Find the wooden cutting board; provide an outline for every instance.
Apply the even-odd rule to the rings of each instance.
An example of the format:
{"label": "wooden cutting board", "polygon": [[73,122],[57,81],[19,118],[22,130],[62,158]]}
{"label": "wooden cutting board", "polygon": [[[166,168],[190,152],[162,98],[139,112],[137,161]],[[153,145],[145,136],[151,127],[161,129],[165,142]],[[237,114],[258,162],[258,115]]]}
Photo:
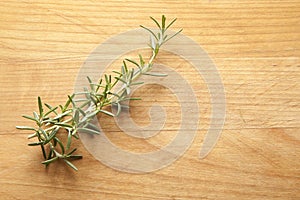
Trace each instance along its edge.
{"label": "wooden cutting board", "polygon": [[[296,0],[229,1],[225,0],[199,1],[103,1],[26,1],[17,1],[9,0],[0,2],[0,66],[0,178],[0,199],[171,199],[300,199],[300,63],[300,2]],[[201,77],[194,77],[195,73],[191,67],[183,61],[178,62],[170,57],[164,60],[164,55],[158,58],[181,73],[194,89],[200,110],[199,129],[189,149],[172,164],[162,169],[144,174],[125,173],[108,167],[97,160],[87,151],[80,140],[75,143],[84,159],[73,163],[80,169],[77,173],[60,162],[51,165],[46,169],[40,163],[42,159],[40,149],[27,146],[27,133],[15,129],[15,125],[25,125],[29,123],[20,115],[28,114],[37,109],[36,98],[40,95],[44,101],[54,105],[62,103],[66,100],[67,95],[72,93],[78,72],[93,49],[114,35],[136,28],[141,24],[151,27],[150,15],[158,19],[163,13],[169,18],[178,18],[173,30],[183,28],[183,34],[192,39],[207,52],[215,64],[223,83],[226,97],[226,116],[222,134],[213,150],[203,159],[199,159],[199,153],[211,121],[211,102],[207,86]],[[116,127],[110,118],[104,117],[100,119],[108,137],[116,145],[131,152],[146,152],[154,150],[150,144],[166,145],[171,140],[179,126],[181,116],[177,112],[180,106],[171,91],[157,85],[143,87],[133,95],[144,98],[141,102],[132,103],[132,115],[137,124],[146,125],[149,121],[148,110],[153,103],[158,103],[165,107],[168,114],[165,126],[168,130],[148,140],[136,139],[126,135]]]}

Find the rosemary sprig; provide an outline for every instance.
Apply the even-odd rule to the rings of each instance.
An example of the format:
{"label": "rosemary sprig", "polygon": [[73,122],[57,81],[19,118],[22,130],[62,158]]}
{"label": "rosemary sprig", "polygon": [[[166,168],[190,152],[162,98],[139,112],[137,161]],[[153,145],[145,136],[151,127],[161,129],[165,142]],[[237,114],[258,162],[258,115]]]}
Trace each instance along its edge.
{"label": "rosemary sprig", "polygon": [[[44,160],[42,163],[46,166],[59,159],[63,160],[66,164],[75,170],[77,170],[75,165],[70,162],[75,159],[81,159],[83,156],[74,154],[77,149],[71,148],[73,139],[79,139],[78,133],[82,132],[90,134],[100,134],[100,130],[90,122],[98,113],[103,113],[113,117],[119,114],[124,106],[122,102],[130,100],[137,100],[137,98],[129,98],[132,86],[144,83],[136,81],[141,75],[162,76],[166,76],[166,74],[156,74],[150,72],[152,68],[154,60],[158,54],[161,46],[166,42],[180,33],[182,29],[176,33],[170,36],[165,33],[176,20],[175,18],[166,26],[166,17],[163,15],[160,23],[152,17],[149,18],[157,25],[159,31],[155,32],[148,28],[141,25],[141,27],[150,33],[150,42],[149,46],[152,51],[152,55],[147,63],[141,55],[139,55],[139,61],[128,59],[123,60],[123,64],[120,71],[113,71],[116,76],[106,75],[96,83],[92,82],[88,76],[89,88],[84,88],[84,91],[73,94],[69,96],[65,104],[53,107],[46,103],[43,104],[41,98],[38,96],[38,112],[33,112],[33,116],[24,115],[23,117],[34,122],[36,125],[35,127],[27,126],[16,126],[17,129],[33,131],[28,137],[29,139],[36,138],[36,141],[28,144],[30,146],[40,146]],[[118,107],[115,114],[104,109],[105,107],[111,105]],[[121,83],[121,87],[116,91],[113,90]],[[134,67],[129,68],[130,64]],[[63,143],[63,137],[65,141]]]}

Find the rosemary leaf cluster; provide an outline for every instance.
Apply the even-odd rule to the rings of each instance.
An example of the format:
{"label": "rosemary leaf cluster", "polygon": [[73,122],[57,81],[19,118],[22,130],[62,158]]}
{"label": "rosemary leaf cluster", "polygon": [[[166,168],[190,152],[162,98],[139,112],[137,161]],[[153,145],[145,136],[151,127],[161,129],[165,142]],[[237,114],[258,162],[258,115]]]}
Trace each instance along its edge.
{"label": "rosemary leaf cluster", "polygon": [[[142,84],[144,82],[137,82],[138,77],[142,75],[159,76],[166,76],[166,74],[158,74],[150,72],[152,68],[154,60],[158,54],[161,46],[166,42],[182,31],[182,29],[175,34],[169,36],[165,33],[176,20],[173,20],[166,26],[166,17],[163,15],[160,23],[152,17],[150,17],[159,29],[156,32],[146,27],[140,26],[150,33],[150,42],[149,46],[153,52],[148,62],[140,54],[138,62],[127,58],[123,62],[120,71],[113,71],[114,77],[105,74],[97,83],[92,82],[88,76],[89,88],[83,88],[83,91],[69,95],[65,104],[54,107],[46,103],[43,103],[40,97],[38,97],[38,112],[33,111],[33,116],[23,115],[23,117],[34,122],[36,125],[35,127],[27,126],[16,126],[17,129],[33,131],[33,133],[27,137],[30,139],[35,138],[35,142],[29,143],[28,146],[40,146],[44,160],[42,163],[46,166],[59,159],[63,160],[66,164],[75,170],[77,170],[75,165],[70,161],[77,159],[81,159],[82,155],[75,155],[77,148],[72,148],[72,139],[79,139],[79,133],[97,134],[101,134],[99,129],[91,122],[98,113],[103,113],[113,117],[119,114],[124,106],[122,102],[130,100],[139,100],[136,98],[129,98],[132,86]],[[117,110],[115,114],[104,109],[107,106],[116,106]],[[119,89],[115,92],[117,84]]]}

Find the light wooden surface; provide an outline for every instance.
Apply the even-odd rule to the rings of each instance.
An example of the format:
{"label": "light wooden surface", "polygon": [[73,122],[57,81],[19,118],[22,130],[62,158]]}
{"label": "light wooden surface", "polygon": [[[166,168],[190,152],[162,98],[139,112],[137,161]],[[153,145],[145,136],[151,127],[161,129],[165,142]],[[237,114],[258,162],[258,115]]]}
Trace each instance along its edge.
{"label": "light wooden surface", "polygon": [[[134,1],[75,1],[9,0],[0,2],[0,66],[0,195],[0,199],[167,199],[300,199],[300,74],[300,0],[249,1],[216,0],[208,1]],[[119,172],[105,166],[93,158],[78,140],[79,152],[83,154],[84,160],[74,162],[80,170],[76,173],[60,163],[55,164],[46,169],[40,164],[41,156],[38,149],[27,146],[27,133],[16,130],[14,125],[26,125],[26,120],[21,118],[21,114],[29,114],[36,109],[36,98],[39,94],[46,101],[53,104],[62,103],[73,90],[74,81],[79,70],[89,53],[99,44],[112,36],[142,24],[150,26],[149,16],[159,17],[163,13],[169,18],[177,17],[178,21],[173,28],[184,28],[184,34],[193,39],[207,51],[218,67],[226,92],[226,121],[222,135],[215,148],[205,159],[199,161],[198,156],[209,122],[209,102],[205,85],[200,81],[197,95],[201,109],[201,118],[203,122],[191,147],[183,156],[171,165],[161,170],[149,174],[137,175]],[[128,137],[112,137],[112,141],[129,150],[145,150],[143,141],[135,141]],[[133,112],[146,115],[138,102]],[[168,125],[177,127],[177,119],[170,120]],[[163,99],[166,104],[172,102],[166,95]],[[169,137],[162,137],[156,141],[165,142]],[[140,94],[145,98],[152,93]],[[185,72],[189,75],[189,68],[183,68]],[[186,76],[192,82],[194,77]],[[168,105],[177,107],[176,103]]]}

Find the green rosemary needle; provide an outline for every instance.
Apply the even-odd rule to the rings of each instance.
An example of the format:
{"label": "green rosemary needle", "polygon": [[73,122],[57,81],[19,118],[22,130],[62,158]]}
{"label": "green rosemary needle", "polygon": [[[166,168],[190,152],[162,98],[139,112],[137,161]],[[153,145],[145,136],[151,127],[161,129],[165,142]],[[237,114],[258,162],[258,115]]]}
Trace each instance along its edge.
{"label": "green rosemary needle", "polygon": [[[23,115],[23,117],[34,122],[36,125],[35,127],[25,126],[16,126],[17,129],[26,130],[34,132],[28,136],[28,139],[36,138],[35,142],[29,143],[28,146],[40,146],[44,160],[42,162],[46,167],[51,163],[60,159],[73,169],[77,170],[75,165],[70,161],[77,159],[81,159],[82,155],[75,155],[77,148],[71,148],[73,139],[79,139],[78,133],[100,134],[100,130],[90,122],[99,112],[113,117],[121,112],[123,105],[120,104],[124,101],[133,100],[137,100],[137,98],[128,98],[131,91],[131,86],[142,84],[144,83],[136,81],[141,75],[162,76],[166,76],[166,74],[160,74],[150,73],[153,63],[159,52],[161,46],[169,40],[174,37],[182,31],[182,29],[173,35],[169,36],[165,34],[166,32],[177,19],[173,19],[167,26],[165,16],[163,15],[160,23],[152,17],[150,17],[159,29],[157,33],[146,27],[141,25],[141,27],[150,33],[150,47],[153,53],[147,63],[141,55],[139,55],[139,61],[128,59],[123,60],[123,64],[120,71],[113,71],[116,76],[105,75],[96,83],[92,82],[88,76],[89,88],[84,88],[83,92],[76,93],[69,96],[65,104],[54,107],[46,103],[43,104],[41,98],[38,96],[38,112],[33,111],[33,116]],[[103,108],[110,105],[117,106],[117,111],[115,115]],[[117,91],[115,91],[115,86],[121,84]],[[78,96],[85,96],[81,98],[74,98]],[[64,143],[62,138],[66,138]],[[130,64],[134,67],[129,68]]]}

